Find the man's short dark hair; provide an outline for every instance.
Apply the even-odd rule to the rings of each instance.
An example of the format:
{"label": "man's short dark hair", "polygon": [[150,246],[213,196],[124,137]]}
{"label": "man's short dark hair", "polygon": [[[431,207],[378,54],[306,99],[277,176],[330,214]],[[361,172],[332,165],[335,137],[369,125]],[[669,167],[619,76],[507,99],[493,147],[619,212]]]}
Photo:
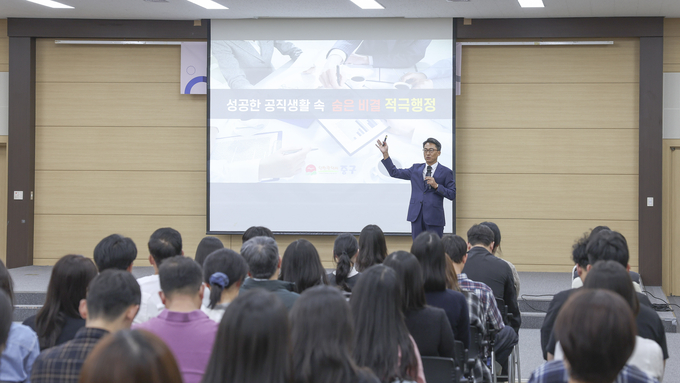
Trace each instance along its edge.
{"label": "man's short dark hair", "polygon": [[468,243],[472,246],[480,245],[486,246],[490,246],[493,241],[494,243],[494,234],[492,230],[487,226],[480,224],[475,224],[467,231]]}
{"label": "man's short dark hair", "polygon": [[455,263],[458,264],[462,263],[464,257],[467,253],[467,244],[465,240],[461,237],[457,235],[453,234],[445,234],[442,238],[442,243],[444,247],[446,255]]}
{"label": "man's short dark hair", "polygon": [[617,262],[627,268],[629,261],[629,252],[626,240],[624,236],[617,232],[608,230],[603,230],[589,238],[588,243],[586,247],[586,251],[590,264],[593,265],[598,261],[605,260],[612,260]]}
{"label": "man's short dark hair", "polygon": [[148,243],[149,251],[155,262],[158,268],[164,260],[182,254],[182,239],[181,234],[176,230],[168,227],[157,229],[151,236]]}
{"label": "man's short dark hair", "polygon": [[277,242],[272,238],[264,236],[259,236],[250,239],[243,244],[240,252],[248,264],[251,276],[260,279],[269,279],[277,270],[279,263],[279,256]]}
{"label": "man's short dark hair", "polygon": [[246,242],[252,238],[260,236],[269,237],[275,240],[275,238],[271,230],[266,227],[260,226],[252,226],[246,230],[242,236],[242,243]]}
{"label": "man's short dark hair", "polygon": [[437,150],[437,151],[441,151],[441,144],[437,139],[433,138],[429,137],[431,138],[427,138],[423,143],[423,146],[424,148],[427,143],[430,143],[436,146]]}
{"label": "man's short dark hair", "polygon": [[159,278],[161,289],[166,296],[171,296],[172,294],[193,295],[197,294],[203,281],[202,268],[192,259],[182,256],[175,256],[165,260],[159,269]]}
{"label": "man's short dark hair", "polygon": [[116,319],[132,305],[139,305],[141,300],[141,295],[140,286],[132,274],[126,271],[113,269],[109,269],[102,272],[93,279],[89,284],[86,298],[88,313],[88,318],[100,318],[108,321],[112,321]]}
{"label": "man's short dark hair", "polygon": [[118,234],[112,234],[101,240],[96,246],[94,250],[94,260],[100,272],[109,269],[127,270],[137,257],[137,248],[132,239]]}

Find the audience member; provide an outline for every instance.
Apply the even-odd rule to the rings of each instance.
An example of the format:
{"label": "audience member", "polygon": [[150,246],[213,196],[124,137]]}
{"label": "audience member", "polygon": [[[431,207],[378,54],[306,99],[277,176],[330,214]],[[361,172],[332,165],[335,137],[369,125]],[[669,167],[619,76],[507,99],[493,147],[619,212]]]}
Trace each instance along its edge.
{"label": "audience member", "polygon": [[[12,324],[12,320],[13,306],[9,296],[2,290],[0,290],[0,352],[4,352],[9,338],[10,330]],[[0,363],[0,369],[2,366]]]}
{"label": "audience member", "polygon": [[241,293],[227,308],[218,330],[216,341],[202,383],[219,383],[228,382],[251,383],[288,383],[290,376],[290,335],[287,309],[275,295],[260,288]]}
{"label": "audience member", "polygon": [[[629,254],[627,242],[624,236],[617,232],[608,230],[603,230],[592,236],[587,242],[586,251],[589,259],[589,263],[584,273],[582,272],[582,279],[586,281],[592,267],[597,261],[611,260],[616,261],[629,271]],[[636,317],[638,335],[644,338],[653,340],[658,343],[663,352],[664,359],[668,358],[666,338],[663,323],[656,312],[652,309],[648,297],[638,292],[637,297],[641,304],[639,312]],[[569,289],[556,294],[551,302],[543,324],[541,328],[541,345],[544,357],[547,361],[553,358],[555,347],[555,338],[551,336],[556,318],[562,306],[571,294],[575,293],[579,289]]]}
{"label": "audience member", "polygon": [[204,304],[201,308],[211,319],[219,323],[227,306],[238,296],[240,288],[248,272],[248,267],[245,261],[241,255],[230,249],[221,249],[213,252],[206,258],[203,267],[203,281],[205,286],[209,288],[209,303],[206,307]]}
{"label": "audience member", "polygon": [[213,252],[224,248],[224,245],[220,239],[216,237],[210,236],[206,236],[198,244],[194,259],[197,263],[203,267],[206,258]]}
{"label": "audience member", "polygon": [[359,246],[355,237],[351,234],[347,233],[342,233],[334,240],[333,256],[337,266],[335,270],[328,275],[329,284],[339,287],[342,291],[351,292],[353,287],[355,286],[359,278],[360,274],[356,269],[356,260],[359,253]]}
{"label": "audience member", "polygon": [[[39,344],[37,336],[31,328],[22,324],[12,322],[13,318],[13,308],[14,304],[13,283],[10,273],[0,260],[0,291],[6,295],[9,308],[0,307],[0,350],[1,354],[0,361],[0,382],[24,382],[29,380],[30,375],[33,364],[40,352]],[[6,323],[8,332],[8,337],[3,336]],[[4,301],[3,297],[0,301]]]}
{"label": "audience member", "polygon": [[516,291],[513,274],[511,269],[507,262],[494,256],[492,251],[495,246],[493,230],[488,226],[481,224],[476,224],[469,229],[467,234],[468,240],[468,258],[462,271],[469,279],[486,284],[493,292],[495,297],[503,299],[505,304],[508,308],[508,313],[512,314],[509,321],[510,326],[518,333],[521,323],[521,316],[518,305]]}
{"label": "audience member", "polygon": [[501,240],[501,234],[498,225],[493,222],[486,221],[479,224],[486,226],[490,228],[494,234],[494,244],[491,250],[492,254],[496,256],[506,262],[510,267],[512,271],[516,297],[520,297],[520,280],[519,275],[515,267],[511,262],[504,258],[502,258],[498,255],[502,255],[502,250],[500,246]]}
{"label": "audience member", "polygon": [[174,229],[167,227],[157,229],[151,236],[148,243],[149,255],[148,259],[154,269],[154,274],[149,276],[143,277],[137,280],[140,286],[142,294],[142,298],[139,312],[134,322],[136,324],[143,323],[157,316],[164,308],[159,293],[161,290],[159,279],[159,269],[163,261],[169,258],[179,255],[184,255],[182,248],[182,238],[180,233]]}
{"label": "audience member", "polygon": [[66,255],[57,261],[53,267],[46,294],[46,299],[44,304],[37,314],[26,319],[23,323],[35,331],[38,336],[41,350],[62,344],[74,338],[79,329],[85,326],[85,321],[79,313],[80,300],[85,299],[88,285],[97,274],[97,268],[93,261],[80,255]]}
{"label": "audience member", "polygon": [[133,263],[137,256],[137,248],[132,239],[118,234],[112,234],[101,240],[96,246],[93,253],[94,261],[100,273],[108,269],[117,269],[131,272]]}
{"label": "audience member", "polygon": [[[354,329],[349,305],[341,292],[334,288],[327,286],[318,286],[306,290],[296,302],[290,312],[292,349],[292,383],[379,383],[377,378],[368,368],[358,368],[352,356],[354,345]],[[448,329],[448,323],[444,326]]]}
{"label": "audience member", "polygon": [[288,309],[292,307],[299,295],[293,291],[295,285],[290,282],[278,280],[281,261],[279,256],[277,242],[272,238],[263,236],[259,236],[250,239],[244,243],[241,249],[241,254],[247,262],[249,269],[249,278],[246,279],[241,287],[241,291],[247,291],[253,289],[260,288],[272,292],[277,295]]}
{"label": "audience member", "polygon": [[356,262],[356,267],[357,271],[361,272],[370,267],[376,264],[381,264],[388,255],[385,237],[383,232],[378,225],[368,225],[362,229],[359,239],[359,253]]}
{"label": "audience member", "polygon": [[619,383],[659,383],[656,379],[650,377],[636,367],[625,365],[635,347],[635,322],[631,308],[622,297],[613,292],[599,289],[579,289],[564,305],[558,316],[555,326],[555,334],[564,351],[565,361],[558,360],[547,362],[534,371],[529,380],[530,383],[552,382],[559,383],[575,382],[592,383],[614,382]]}
{"label": "audience member", "polygon": [[269,237],[275,240],[275,238],[271,230],[265,227],[261,226],[252,226],[246,230],[242,236],[242,243],[244,243],[251,239],[255,237],[262,236]]}
{"label": "audience member", "polygon": [[[446,234],[442,238],[446,255],[451,259],[457,274],[459,285],[462,290],[472,294],[467,295],[470,312],[470,323],[480,330],[482,334],[486,333],[488,323],[491,328],[497,332],[495,336],[494,350],[497,361],[502,361],[501,365],[504,365],[518,339],[518,334],[509,326],[505,326],[504,322],[492,291],[486,284],[469,279],[463,271],[468,258],[466,241],[458,235]],[[469,298],[474,296],[479,299],[473,300]]]}
{"label": "audience member", "polygon": [[413,255],[405,251],[398,251],[389,255],[383,264],[395,270],[402,289],[402,309],[404,316],[404,321],[419,350],[421,356],[438,356],[450,358],[454,358],[454,336],[448,319],[444,310],[426,305],[421,268],[417,258]]}
{"label": "audience member", "polygon": [[312,243],[305,239],[298,239],[290,244],[285,250],[281,265],[279,279],[285,281],[294,283],[293,291],[299,294],[311,287],[321,284],[328,285],[328,280],[325,270],[322,265],[318,252]]}
{"label": "audience member", "polygon": [[142,330],[122,330],[106,338],[99,343],[90,354],[83,365],[79,383],[183,383],[176,361],[170,349],[160,338],[153,334]]}
{"label": "audience member", "polygon": [[394,270],[384,265],[375,265],[364,271],[353,291],[350,302],[355,331],[355,343],[354,356],[356,363],[360,366],[370,368],[382,383],[389,383],[397,381],[416,381],[420,383],[425,382],[421,359],[418,349],[405,324],[401,310],[402,303],[400,283]]}
{"label": "audience member", "polygon": [[411,248],[411,253],[415,255],[421,265],[426,301],[428,305],[444,309],[451,326],[455,339],[463,342],[466,349],[470,346],[469,319],[469,310],[466,298],[461,292],[446,288],[446,257],[441,239],[436,233],[427,231],[418,235]]}
{"label": "audience member", "polygon": [[136,326],[135,328],[147,330],[159,336],[168,346],[172,351],[179,365],[184,383],[195,383],[200,382],[203,376],[214,341],[217,330],[217,323],[209,318],[204,312],[200,310],[204,291],[202,269],[196,262],[180,255],[164,260],[159,270],[159,277],[161,289],[161,299],[166,308],[156,317]]}
{"label": "audience member", "polygon": [[138,310],[141,297],[140,288],[132,274],[126,271],[109,269],[95,277],[89,285],[86,299],[80,301],[79,309],[82,317],[86,319],[86,325],[78,331],[73,339],[63,344],[46,350],[39,355],[33,366],[31,377],[31,383],[76,383],[85,359],[101,339],[106,335],[124,329],[129,329]]}
{"label": "audience member", "polygon": [[[590,277],[585,283],[585,287],[589,289],[603,289],[612,291],[622,296],[626,302],[628,302],[635,316],[637,316],[640,308],[636,293],[628,273],[623,266],[615,261],[599,261],[594,265],[589,273]],[[635,366],[656,379],[661,380],[663,376],[664,368],[663,352],[660,346],[652,340],[636,336],[635,347],[633,353],[628,360],[627,364]],[[555,351],[555,359],[563,359],[562,350],[558,341]]]}

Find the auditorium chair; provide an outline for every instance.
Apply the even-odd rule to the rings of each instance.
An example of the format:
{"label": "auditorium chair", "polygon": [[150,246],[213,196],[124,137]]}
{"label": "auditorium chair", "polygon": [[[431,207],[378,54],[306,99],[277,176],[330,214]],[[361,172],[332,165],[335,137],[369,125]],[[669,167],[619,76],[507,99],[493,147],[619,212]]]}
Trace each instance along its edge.
{"label": "auditorium chair", "polygon": [[[519,346],[519,341],[514,347],[508,361],[508,367],[509,371],[499,375],[496,370],[495,363],[492,363],[492,372],[493,382],[495,383],[499,380],[504,381],[521,383],[521,378]],[[504,300],[500,298],[496,298],[497,305],[506,326],[509,325],[512,314],[508,312],[508,308]]]}

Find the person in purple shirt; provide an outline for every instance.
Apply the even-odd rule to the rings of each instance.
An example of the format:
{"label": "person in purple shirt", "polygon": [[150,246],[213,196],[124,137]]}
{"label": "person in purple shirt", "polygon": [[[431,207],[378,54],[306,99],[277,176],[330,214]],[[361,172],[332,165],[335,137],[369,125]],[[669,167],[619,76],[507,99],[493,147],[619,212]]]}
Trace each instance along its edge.
{"label": "person in purple shirt", "polygon": [[133,328],[142,329],[152,332],[161,338],[172,351],[178,363],[185,383],[197,383],[201,381],[208,363],[213,344],[216,336],[218,324],[212,320],[200,309],[204,291],[202,271],[200,266],[192,259],[181,256],[175,256],[164,261],[159,269],[159,277],[161,289],[160,296],[166,308],[156,317]]}

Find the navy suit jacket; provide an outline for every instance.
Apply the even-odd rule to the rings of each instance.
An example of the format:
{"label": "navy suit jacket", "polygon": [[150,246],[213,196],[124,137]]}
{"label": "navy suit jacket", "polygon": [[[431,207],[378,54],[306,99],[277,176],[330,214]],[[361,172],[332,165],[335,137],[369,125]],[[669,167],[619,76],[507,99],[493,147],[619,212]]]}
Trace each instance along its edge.
{"label": "navy suit jacket", "polygon": [[405,169],[398,169],[393,163],[390,157],[381,160],[391,177],[398,178],[411,181],[412,192],[408,211],[407,220],[411,222],[415,222],[422,209],[423,219],[426,224],[430,226],[445,226],[445,217],[443,205],[443,198],[445,197],[451,200],[455,199],[456,191],[455,183],[452,170],[444,166],[439,162],[433,176],[438,185],[438,189],[429,187],[423,177],[423,172],[426,166],[426,163],[414,164],[411,168]]}

